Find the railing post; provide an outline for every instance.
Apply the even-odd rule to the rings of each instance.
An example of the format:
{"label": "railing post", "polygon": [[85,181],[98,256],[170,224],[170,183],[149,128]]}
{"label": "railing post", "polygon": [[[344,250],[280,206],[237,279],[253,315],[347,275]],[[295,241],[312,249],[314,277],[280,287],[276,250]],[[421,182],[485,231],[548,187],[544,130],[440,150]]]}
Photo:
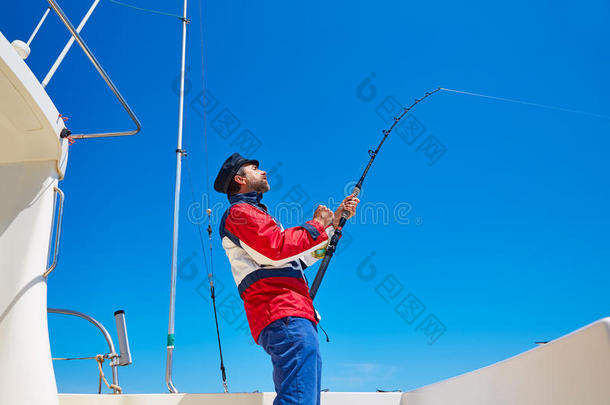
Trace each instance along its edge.
{"label": "railing post", "polygon": [[[98,328],[102,333],[107,342],[110,351],[109,356],[112,373],[113,385],[118,386],[119,384],[117,365],[118,367],[119,363],[118,359],[119,355],[116,351],[111,337],[105,327],[98,321],[92,317],[83,313],[76,311],[64,309],[47,308],[47,313],[52,313],[76,316],[88,321]],[[118,391],[116,388],[112,390],[116,395]]]}
{"label": "railing post", "polygon": [[[59,196],[59,207],[57,217],[57,224],[55,230],[55,239],[53,253],[53,260],[50,266],[46,270],[43,274],[43,277],[46,278],[54,269],[56,267],[58,258],[60,241],[61,230],[63,213],[64,193],[59,188],[55,186],[54,189],[55,194]],[[56,205],[56,200],[54,200],[54,210]],[[55,215],[52,217],[55,218]],[[50,255],[50,249],[49,252]]]}

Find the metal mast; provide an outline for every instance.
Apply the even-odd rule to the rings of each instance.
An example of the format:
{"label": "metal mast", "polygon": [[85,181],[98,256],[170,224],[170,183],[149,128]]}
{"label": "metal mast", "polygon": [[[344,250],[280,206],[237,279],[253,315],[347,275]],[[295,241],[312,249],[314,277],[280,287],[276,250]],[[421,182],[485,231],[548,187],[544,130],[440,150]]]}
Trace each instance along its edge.
{"label": "metal mast", "polygon": [[175,298],[176,290],[177,264],[179,218],[181,177],[181,169],[182,157],[186,154],[182,147],[183,118],[184,102],[185,62],[186,56],[186,31],[188,22],[187,15],[187,0],[184,0],[184,4],[182,22],[182,39],[181,70],[179,112],[178,136],[176,152],[176,169],[175,192],[173,220],[172,256],[171,269],[171,284],[167,347],[166,378],[166,383],[168,388],[171,393],[177,393],[178,391],[174,385],[172,379],[172,366],[174,343]]}

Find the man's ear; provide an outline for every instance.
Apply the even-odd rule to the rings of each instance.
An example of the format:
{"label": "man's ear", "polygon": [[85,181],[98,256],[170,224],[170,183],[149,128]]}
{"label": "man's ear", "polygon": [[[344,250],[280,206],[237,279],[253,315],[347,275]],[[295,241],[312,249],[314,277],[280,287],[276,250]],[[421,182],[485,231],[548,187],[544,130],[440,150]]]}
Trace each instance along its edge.
{"label": "man's ear", "polygon": [[246,180],[245,176],[234,175],[234,180],[237,184],[241,185],[245,185],[246,184]]}

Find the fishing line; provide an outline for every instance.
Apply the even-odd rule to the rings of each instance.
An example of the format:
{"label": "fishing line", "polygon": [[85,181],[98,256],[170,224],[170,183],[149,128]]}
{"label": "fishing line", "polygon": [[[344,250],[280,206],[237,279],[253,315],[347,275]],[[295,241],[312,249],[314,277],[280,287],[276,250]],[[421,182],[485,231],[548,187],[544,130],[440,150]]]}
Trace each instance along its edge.
{"label": "fishing line", "polygon": [[[197,220],[197,227],[201,246],[204,257],[204,264],[207,272],[209,272],[206,253],[203,238],[203,234],[201,230],[201,223]],[[184,159],[186,170],[187,168],[187,175],[191,192],[192,200],[194,204],[196,201],[196,196],[195,196],[190,167],[188,164],[188,159]]]}
{"label": "fishing line", "polygon": [[115,0],[107,0],[114,4],[134,9],[140,11],[156,14],[167,16],[175,17],[181,20],[183,20],[183,16],[178,15],[161,11],[143,8],[132,5]]}
{"label": "fishing line", "polygon": [[202,7],[202,2],[203,1],[199,0],[199,20],[200,42],[201,65],[202,83],[202,95],[203,117],[204,148],[205,152],[206,181],[206,190],[209,198],[210,194],[210,181],[208,144],[207,127],[207,118],[205,102],[206,87],[205,84],[204,59],[204,45]]}
{"label": "fishing line", "polygon": [[[214,264],[212,248],[212,210],[207,206],[206,211],[208,218],[208,244],[210,251],[210,265],[208,273],[208,279],[210,283],[210,296],[214,310],[214,321],[216,325],[216,337],[218,341],[218,352],[220,356],[220,371],[222,379],[222,383],[225,393],[229,393],[229,387],[227,381],[227,375],[222,354],[222,345],[220,341],[220,329],[218,326],[218,314],[216,310],[216,294],[214,286]],[[199,1],[199,41],[201,56],[201,75],[202,93],[201,93],[203,109],[203,135],[205,155],[206,187],[207,197],[206,201],[209,203],[210,199],[210,176],[208,143],[207,118],[205,100],[205,93],[206,89],[205,82],[205,75],[203,49],[204,51],[203,40],[203,7],[200,0]],[[201,225],[199,225],[199,238],[201,242],[201,248],[204,249],[203,242],[203,236],[201,230]],[[206,260],[206,269],[208,268],[204,250],[204,260]]]}
{"label": "fishing line", "polygon": [[484,98],[513,103],[531,106],[548,109],[559,111],[572,113],[590,116],[599,118],[610,119],[610,116],[582,111],[578,110],[555,106],[542,104],[519,100],[501,97],[499,97],[464,91],[452,89],[444,88],[441,87],[440,90],[461,94]]}
{"label": "fishing line", "polygon": [[[201,227],[201,223],[197,221],[197,226],[200,243],[204,258],[204,262],[208,276],[210,287],[211,300],[212,300],[217,337],[220,357],[220,367],[223,385],[226,394],[228,391],[228,387],[222,352],[218,321],[215,297],[213,266],[212,255],[211,224],[210,209],[207,209],[208,219],[208,225],[207,230],[209,235],[210,257],[210,268],[208,266],[203,237],[203,233]],[[187,175],[190,187],[193,203],[196,201],[190,167],[188,164],[188,159],[184,159],[185,165],[187,169]]]}

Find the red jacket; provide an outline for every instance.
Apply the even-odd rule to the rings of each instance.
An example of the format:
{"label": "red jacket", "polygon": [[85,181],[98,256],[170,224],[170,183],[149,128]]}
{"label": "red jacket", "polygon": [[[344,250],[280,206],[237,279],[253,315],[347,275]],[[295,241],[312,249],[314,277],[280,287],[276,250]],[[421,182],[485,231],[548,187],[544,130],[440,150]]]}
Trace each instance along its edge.
{"label": "red jacket", "polygon": [[254,192],[234,195],[229,198],[231,205],[222,218],[220,232],[223,246],[231,264],[231,269],[241,297],[244,301],[245,310],[253,338],[257,343],[260,332],[273,321],[288,316],[302,317],[317,322],[308,287],[303,270],[318,260],[312,254],[314,250],[326,247],[333,230],[332,226],[325,230],[318,221],[308,221],[304,225],[284,230],[281,225],[268,212],[266,206],[260,203],[261,194]]}

